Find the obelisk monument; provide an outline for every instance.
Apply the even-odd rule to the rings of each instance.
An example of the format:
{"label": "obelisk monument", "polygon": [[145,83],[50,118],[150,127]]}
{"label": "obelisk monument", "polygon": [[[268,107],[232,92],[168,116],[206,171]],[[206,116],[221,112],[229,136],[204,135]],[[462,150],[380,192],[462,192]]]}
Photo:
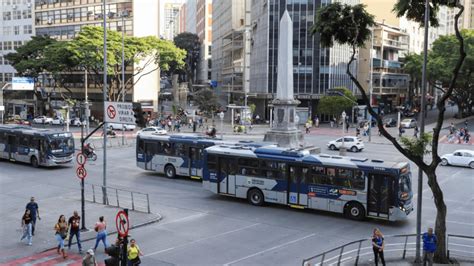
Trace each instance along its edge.
{"label": "obelisk monument", "polygon": [[292,21],[286,9],[280,21],[278,48],[277,88],[277,97],[272,101],[275,120],[272,129],[265,134],[264,141],[274,142],[284,147],[297,148],[302,146],[303,142],[303,133],[297,128],[296,112],[296,108],[301,102],[294,99],[293,90],[293,26]]}

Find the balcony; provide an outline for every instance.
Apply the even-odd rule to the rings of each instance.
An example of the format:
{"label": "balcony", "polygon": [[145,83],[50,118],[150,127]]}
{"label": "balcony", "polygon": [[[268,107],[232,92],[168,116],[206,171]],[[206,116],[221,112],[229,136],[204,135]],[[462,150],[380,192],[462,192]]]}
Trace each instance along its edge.
{"label": "balcony", "polygon": [[392,60],[382,60],[379,58],[373,58],[373,67],[376,68],[396,69],[401,69],[402,66],[400,62]]}
{"label": "balcony", "polygon": [[[391,48],[393,48],[401,50],[407,50],[408,48],[408,43],[397,40],[389,39],[384,39],[383,42],[383,46]],[[378,47],[382,46],[382,40],[380,39],[378,39],[374,41],[374,46],[378,46]]]}

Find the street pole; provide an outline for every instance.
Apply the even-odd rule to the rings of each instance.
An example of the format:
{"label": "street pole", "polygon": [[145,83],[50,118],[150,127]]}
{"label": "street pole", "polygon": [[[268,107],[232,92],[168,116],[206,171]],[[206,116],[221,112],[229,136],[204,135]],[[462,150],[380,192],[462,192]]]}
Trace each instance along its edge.
{"label": "street pole", "polygon": [[[125,11],[122,11],[121,17],[122,21],[122,60],[121,64],[122,72],[122,102],[125,102],[125,77],[124,60],[125,56],[124,51],[124,40],[125,22],[124,24]],[[124,144],[124,139],[125,129],[124,125],[122,125],[122,147]]]}
{"label": "street pole", "polygon": [[105,101],[107,100],[107,35],[106,4],[106,0],[103,0],[103,58],[103,94],[104,108],[103,119],[104,123],[103,128],[103,185],[102,189],[103,193],[103,204],[107,204],[107,193],[106,189],[107,181],[106,183],[107,155],[107,124],[105,121],[105,117],[107,114],[105,113],[106,107]]}
{"label": "street pole", "polygon": [[86,134],[90,133],[89,132],[90,127],[89,126],[89,119],[90,113],[88,99],[88,78],[87,69],[84,69],[85,73],[85,112],[85,117],[84,121],[86,122]]}
{"label": "street pole", "polygon": [[[424,34],[424,53],[423,57],[422,80],[422,89],[420,103],[421,103],[419,116],[420,120],[420,138],[423,136],[425,128],[425,98],[427,83],[427,74],[426,76],[427,66],[428,40],[429,22],[430,11],[429,10],[429,0],[425,1]],[[415,262],[421,262],[420,250],[421,246],[421,226],[422,204],[423,182],[423,171],[419,166],[418,171],[418,183],[417,206],[416,229],[416,255]]]}
{"label": "street pole", "polygon": [[342,126],[342,133],[343,131],[342,138],[342,144],[339,150],[340,150],[340,154],[341,156],[345,156],[346,155],[346,151],[344,139],[345,131],[345,122],[346,114],[344,110],[341,115],[343,123]]}
{"label": "street pole", "polygon": [[[374,29],[371,29],[371,46],[369,52],[370,50],[370,63],[369,78],[370,82],[369,87],[369,108],[373,107],[372,106],[372,102],[373,84],[373,73],[372,75],[373,69],[373,59],[372,54],[373,54],[374,36]],[[370,142],[371,140],[372,116],[369,111],[369,132],[368,141]]]}
{"label": "street pole", "polygon": [[[85,199],[84,182],[84,178],[81,178],[81,218],[82,216],[81,223],[81,231],[86,231],[87,229],[85,225]],[[84,154],[84,126],[85,125],[81,124],[81,154]],[[82,121],[82,116],[81,119]]]}

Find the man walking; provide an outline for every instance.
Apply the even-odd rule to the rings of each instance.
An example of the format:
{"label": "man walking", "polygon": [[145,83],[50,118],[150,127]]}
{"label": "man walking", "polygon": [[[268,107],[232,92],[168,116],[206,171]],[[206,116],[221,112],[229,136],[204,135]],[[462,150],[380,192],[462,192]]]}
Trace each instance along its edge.
{"label": "man walking", "polygon": [[423,250],[424,254],[423,259],[423,265],[425,266],[427,262],[429,266],[433,266],[433,259],[434,253],[436,249],[437,243],[437,238],[435,234],[433,234],[433,230],[432,228],[428,228],[428,232],[424,233],[422,239],[423,237]]}
{"label": "man walking", "polygon": [[35,233],[36,219],[41,220],[39,212],[39,208],[37,203],[35,202],[35,198],[33,197],[31,197],[30,202],[26,205],[26,209],[30,210],[30,212],[32,220],[32,235],[36,234]]}
{"label": "man walking", "polygon": [[73,214],[74,215],[70,217],[68,221],[68,226],[70,230],[68,245],[68,249],[72,248],[71,247],[71,243],[74,236],[75,235],[76,236],[76,240],[78,245],[79,253],[82,253],[82,249],[80,237],[80,221],[81,217],[79,216],[77,211],[74,211]]}

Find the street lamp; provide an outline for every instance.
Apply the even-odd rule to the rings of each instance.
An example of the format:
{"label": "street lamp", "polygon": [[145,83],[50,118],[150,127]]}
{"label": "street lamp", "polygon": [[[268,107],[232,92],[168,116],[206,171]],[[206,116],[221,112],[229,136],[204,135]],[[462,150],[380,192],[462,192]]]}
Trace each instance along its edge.
{"label": "street lamp", "polygon": [[[120,15],[122,22],[122,30],[121,28],[122,36],[122,60],[121,64],[122,76],[122,102],[125,102],[125,97],[126,93],[125,88],[125,61],[124,44],[125,24],[125,17],[129,17],[129,11],[127,10],[123,10]],[[122,125],[122,145],[124,145],[124,141],[125,127],[126,126]]]}
{"label": "street lamp", "polygon": [[341,115],[343,123],[342,126],[342,133],[343,131],[342,140],[342,144],[340,148],[340,155],[342,156],[346,155],[346,151],[344,139],[345,127],[345,123],[346,113],[344,110]]}
{"label": "street lamp", "polygon": [[[372,106],[372,102],[373,84],[373,56],[374,36],[374,30],[375,29],[371,28],[371,38],[370,57],[370,66],[369,77],[370,81],[369,88],[369,108],[373,107]],[[369,111],[369,128],[368,141],[370,142],[371,140],[372,116]]]}

